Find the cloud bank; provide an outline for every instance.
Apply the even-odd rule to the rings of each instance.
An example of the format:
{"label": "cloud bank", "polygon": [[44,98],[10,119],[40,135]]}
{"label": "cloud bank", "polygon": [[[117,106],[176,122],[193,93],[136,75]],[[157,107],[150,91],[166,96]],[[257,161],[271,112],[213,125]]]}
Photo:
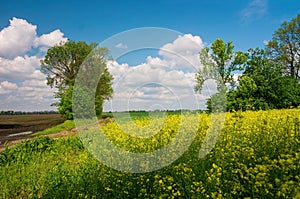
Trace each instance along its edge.
{"label": "cloud bank", "polygon": [[10,23],[8,27],[3,28],[0,32],[0,98],[1,102],[0,106],[0,110],[20,110],[24,111],[45,110],[50,110],[55,109],[49,105],[54,102],[53,95],[54,90],[49,88],[46,84],[45,75],[40,72],[40,61],[48,48],[60,43],[61,42],[66,42],[67,40],[62,32],[58,29],[46,34],[39,36],[37,34],[37,26],[30,23],[27,20],[14,17],[9,21]]}
{"label": "cloud bank", "polygon": [[[204,109],[207,96],[201,95],[194,92],[195,78],[195,74],[201,67],[199,59],[199,51],[206,45],[199,36],[194,36],[190,34],[180,35],[179,37],[172,42],[163,45],[158,51],[159,57],[154,57],[148,56],[144,62],[138,65],[132,66],[125,63],[119,64],[116,59],[115,61],[108,61],[107,64],[110,72],[114,77],[114,83],[113,85],[115,93],[112,100],[105,103],[104,108],[105,111],[146,110],[151,110],[160,109],[164,110],[187,109]],[[213,87],[213,83],[211,82],[205,85],[206,88]]]}
{"label": "cloud bank", "polygon": [[[174,41],[162,45],[157,51],[157,56],[147,56],[143,63],[135,65],[130,65],[125,62],[122,64],[118,63],[118,59],[107,61],[108,68],[114,79],[113,83],[114,93],[113,100],[106,102],[104,106],[104,111],[141,110],[150,110],[161,109],[165,110],[180,109],[194,109],[205,108],[205,101],[208,96],[201,95],[194,92],[195,78],[195,74],[201,66],[199,59],[199,51],[206,45],[199,36],[188,34],[178,36]],[[57,29],[49,33],[38,35],[36,26],[23,19],[14,18],[10,22],[9,26],[0,30],[0,99],[2,103],[0,105],[0,110],[19,110],[23,111],[46,110],[52,110],[56,108],[49,105],[56,101],[53,96],[54,90],[46,85],[46,76],[40,72],[40,61],[44,56],[47,49],[53,46],[67,41],[63,32]],[[213,82],[209,82],[204,86],[211,95],[213,92]],[[127,49],[126,41],[123,43],[118,43],[114,48],[121,49]]]}

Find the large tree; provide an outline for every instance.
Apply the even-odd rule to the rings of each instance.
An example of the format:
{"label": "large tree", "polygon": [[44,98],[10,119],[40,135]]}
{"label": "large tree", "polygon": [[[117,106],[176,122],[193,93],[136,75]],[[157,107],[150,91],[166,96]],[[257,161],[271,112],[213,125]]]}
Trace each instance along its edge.
{"label": "large tree", "polygon": [[267,46],[267,50],[268,54],[272,57],[274,61],[278,63],[285,69],[285,73],[293,78],[298,79],[300,74],[300,31],[300,13],[298,16],[294,18],[289,22],[285,21],[282,23],[280,28],[276,30],[271,41],[268,42]]}
{"label": "large tree", "polygon": [[196,75],[196,79],[197,83],[195,87],[195,91],[201,92],[205,80],[210,79],[214,79],[217,83],[219,92],[227,84],[233,86],[235,82],[233,76],[233,72],[237,70],[241,70],[242,65],[246,59],[246,55],[242,52],[238,51],[234,53],[234,47],[231,41],[225,43],[222,39],[218,38],[212,43],[211,48],[206,47],[201,50],[199,54],[200,58],[200,63],[202,64],[202,68],[198,71]]}
{"label": "large tree", "polygon": [[218,93],[212,95],[210,99],[208,99],[207,103],[207,108],[211,111],[224,111],[226,108],[225,102],[226,100],[226,94],[228,86],[234,87],[235,83],[233,76],[235,71],[242,70],[242,66],[247,58],[246,54],[240,51],[234,52],[234,47],[231,41],[229,41],[226,43],[221,39],[217,38],[212,44],[210,48],[207,47],[202,49],[199,54],[200,58],[200,63],[202,64],[202,68],[197,72],[196,77],[196,84],[194,90],[201,93],[205,81],[209,79],[215,80],[217,84],[217,89]]}
{"label": "large tree", "polygon": [[[41,62],[41,71],[47,75],[47,84],[52,87],[56,87],[57,91],[54,97],[61,99],[57,104],[59,112],[69,119],[73,119],[72,104],[72,96],[75,80],[81,67],[89,67],[88,71],[93,75],[92,70],[100,67],[102,71],[99,78],[96,79],[97,83],[97,87],[94,96],[96,112],[98,116],[102,114],[102,107],[103,101],[111,98],[113,93],[112,86],[112,77],[108,71],[106,64],[106,58],[109,52],[107,48],[99,48],[96,43],[87,44],[86,42],[81,42],[70,41],[53,47],[48,50],[46,56]],[[93,62],[89,62],[89,60],[93,60]],[[88,81],[88,76],[86,76]]]}
{"label": "large tree", "polygon": [[277,63],[273,62],[266,54],[264,50],[256,48],[258,49],[249,49],[248,54],[248,59],[245,65],[245,70],[243,74],[239,79],[239,86],[235,89],[231,89],[227,94],[227,110],[256,110],[263,109],[286,108],[298,106],[300,101],[300,88],[298,82],[293,78],[288,76],[284,76],[282,67]]}

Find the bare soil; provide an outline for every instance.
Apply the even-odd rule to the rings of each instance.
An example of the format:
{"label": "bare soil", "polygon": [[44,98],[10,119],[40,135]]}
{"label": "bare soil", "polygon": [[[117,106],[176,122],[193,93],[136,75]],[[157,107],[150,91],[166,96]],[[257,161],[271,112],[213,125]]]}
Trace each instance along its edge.
{"label": "bare soil", "polygon": [[[56,119],[60,118],[62,119],[59,123],[58,121],[60,120],[55,120],[55,115],[53,115],[52,122],[50,126],[46,125],[43,121],[42,123],[38,122],[38,121],[46,119],[43,117],[39,117],[40,115],[36,116],[35,115],[36,121],[36,123],[33,120],[31,124],[34,126],[32,126],[31,126],[33,130],[33,132],[37,132],[56,125],[63,122],[64,121],[60,116],[56,115]],[[27,139],[33,139],[36,137],[40,137],[38,136],[19,135],[21,136],[5,137],[3,136],[6,144],[5,145],[8,147],[15,145]],[[87,129],[89,126],[86,126],[82,127],[76,128],[69,130],[65,130],[61,132],[45,135],[39,135],[44,137],[46,136],[52,138],[69,136],[77,134],[77,129],[82,128]],[[97,123],[101,125],[105,125],[115,120],[112,116],[107,122],[106,117],[105,117],[101,119],[94,124],[90,124],[90,126],[91,126],[96,124]],[[22,132],[24,132],[24,129],[27,129],[27,125],[26,128],[17,128],[15,129],[11,128],[11,132],[16,133],[16,129],[20,130],[22,129],[21,133]],[[0,152],[4,150],[5,149],[4,143],[0,143]],[[26,119],[18,117],[17,119],[19,120],[26,121]],[[34,125],[35,124],[43,124],[40,128]],[[2,134],[4,135],[8,135],[10,134],[4,133]],[[17,118],[9,118],[12,119],[12,120]],[[45,128],[44,129],[45,126],[49,126]],[[0,129],[0,133],[1,131],[3,129]],[[36,129],[40,129],[41,130],[36,130]],[[0,124],[1,126],[1,122],[0,120]],[[7,128],[8,124],[6,124]],[[47,118],[50,119],[51,117]],[[1,133],[0,136],[2,137]]]}
{"label": "bare soil", "polygon": [[30,114],[28,115],[0,115],[0,147],[4,145],[5,142],[10,142],[16,140],[24,139],[29,137],[28,135],[24,135],[10,136],[9,135],[17,133],[26,132],[30,131],[33,133],[46,129],[64,122],[65,121],[60,114]]}

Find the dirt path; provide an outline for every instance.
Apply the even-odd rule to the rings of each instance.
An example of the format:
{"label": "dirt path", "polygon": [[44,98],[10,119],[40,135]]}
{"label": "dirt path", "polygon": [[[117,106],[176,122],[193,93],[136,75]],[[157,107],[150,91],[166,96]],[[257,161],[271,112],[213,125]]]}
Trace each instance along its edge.
{"label": "dirt path", "polygon": [[[73,129],[69,130],[65,130],[61,132],[49,134],[47,135],[29,136],[23,136],[20,138],[16,140],[8,141],[6,145],[8,147],[10,147],[22,142],[22,141],[36,139],[34,138],[41,137],[48,137],[52,138],[63,137],[71,136],[77,134],[77,131],[81,129],[85,129],[96,124],[98,124],[102,126],[106,125],[109,123],[114,121],[114,118],[110,118],[110,120],[104,123],[105,119],[101,119],[94,123],[90,124],[87,126],[81,127],[77,127]],[[0,147],[0,152],[2,152],[5,148],[4,144],[1,144]]]}

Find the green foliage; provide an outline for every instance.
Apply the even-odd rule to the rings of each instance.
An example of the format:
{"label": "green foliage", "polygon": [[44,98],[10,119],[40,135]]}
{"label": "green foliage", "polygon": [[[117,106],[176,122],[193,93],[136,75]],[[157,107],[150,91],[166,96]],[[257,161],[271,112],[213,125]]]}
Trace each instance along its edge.
{"label": "green foliage", "polygon": [[246,76],[241,76],[241,78],[239,78],[239,82],[240,86],[237,89],[239,93],[241,93],[242,96],[246,98],[250,98],[252,94],[256,92],[257,90],[257,86],[254,80],[250,77],[245,75]]}
{"label": "green foliage", "polygon": [[74,128],[75,128],[75,124],[73,120],[66,120],[64,123],[54,126],[50,128],[45,129],[45,130],[34,133],[29,136],[33,136],[42,135],[47,135],[49,134],[61,132],[65,130],[70,130]]}
{"label": "green foliage", "polygon": [[217,92],[219,93],[214,94],[208,99],[206,103],[208,111],[212,113],[221,112],[226,112],[226,88],[222,89],[224,90]]}
{"label": "green foliage", "polygon": [[33,140],[34,141],[26,140],[17,146],[10,149],[6,148],[3,152],[0,153],[0,166],[9,165],[15,162],[19,161],[24,163],[28,162],[31,158],[33,158],[32,154],[38,153],[42,153],[49,149],[52,145],[54,141],[54,140],[48,137],[42,137],[38,138]]}
{"label": "green foliage", "polygon": [[103,109],[103,104],[104,100],[109,100],[112,96],[113,93],[112,84],[113,77],[110,74],[106,66],[104,69],[104,70],[101,75],[99,81],[100,83],[97,85],[95,97],[95,106],[96,114],[98,117],[101,116]]}
{"label": "green foliage", "polygon": [[285,21],[282,23],[280,28],[276,30],[271,41],[268,42],[267,47],[267,51],[268,55],[272,57],[275,62],[281,65],[284,69],[285,74],[293,78],[298,79],[300,74],[299,72],[300,66],[300,59],[299,55],[300,55],[299,51],[300,47],[300,14],[299,14],[289,22]]}
{"label": "green foliage", "polygon": [[[231,42],[224,43],[220,38],[212,43],[210,54],[209,48],[204,48],[200,53],[200,61],[204,67],[196,73],[196,83],[195,90],[200,92],[206,79],[213,79],[217,80],[218,88],[219,93],[212,95],[207,102],[207,107],[210,112],[214,106],[219,107],[220,95],[221,86],[231,84],[232,86],[226,94],[227,102],[226,101],[227,110],[254,110],[279,109],[299,106],[300,102],[300,86],[299,82],[300,68],[300,14],[289,22],[284,21],[279,29],[276,30],[271,41],[267,44],[265,50],[258,49],[249,49],[248,53],[238,52],[233,54],[233,46]],[[239,79],[238,85],[234,85],[233,74],[237,70],[243,70],[243,74]]]}
{"label": "green foliage", "polygon": [[300,103],[300,86],[298,82],[294,79],[290,77],[283,76],[283,71],[281,66],[269,59],[266,55],[264,50],[258,49],[250,49],[248,55],[248,60],[245,64],[245,70],[243,74],[239,79],[239,85],[237,89],[233,89],[227,93],[227,110],[259,110],[288,108],[292,106],[297,107]]}
{"label": "green foliage", "polygon": [[[47,84],[58,89],[58,91],[54,95],[61,100],[57,103],[59,113],[63,114],[66,119],[73,119],[74,115],[73,110],[73,94],[75,81],[76,77],[77,81],[87,83],[82,87],[74,90],[84,93],[77,93],[82,99],[86,98],[85,102],[94,102],[92,109],[96,109],[96,113],[99,117],[102,112],[102,107],[103,101],[111,98],[113,93],[112,86],[112,77],[107,69],[105,56],[106,57],[109,52],[107,48],[98,48],[96,43],[87,44],[83,42],[68,41],[68,42],[53,47],[48,50],[46,56],[41,62],[41,71],[47,75]],[[84,74],[77,78],[77,76],[80,71]],[[95,92],[92,93],[93,89],[91,88],[96,88]],[[94,75],[98,73],[98,77]]]}
{"label": "green foliage", "polygon": [[77,76],[73,94],[73,111],[77,119],[78,118],[90,118],[96,116],[100,117],[102,113],[102,106],[104,101],[110,99],[113,93],[112,84],[113,78],[109,72],[107,67],[105,57],[109,52],[100,48],[98,49],[96,48],[88,55],[83,63],[81,68]]}
{"label": "green foliage", "polygon": [[217,81],[218,91],[223,90],[224,84],[229,84],[233,86],[235,82],[233,78],[233,72],[237,70],[242,70],[242,65],[246,60],[246,55],[242,52],[238,51],[237,53],[233,51],[234,47],[231,41],[226,43],[221,39],[218,38],[212,43],[211,50],[207,47],[201,50],[199,54],[200,58],[200,62],[203,67],[197,72],[196,77],[196,81],[197,83],[195,87],[194,86],[195,91],[201,92],[204,82],[209,79],[213,79]]}
{"label": "green foliage", "polygon": [[70,86],[67,90],[64,95],[62,95],[58,105],[58,112],[64,116],[64,118],[68,119],[69,120],[73,119],[72,104],[72,100],[73,86]]}
{"label": "green foliage", "polygon": [[76,110],[76,112],[74,112],[74,117],[77,118],[90,118],[91,116],[95,116],[94,111],[95,111],[95,107],[93,101],[95,100],[93,90],[87,87],[81,86],[75,86],[74,89],[73,93],[73,98],[72,102],[74,102],[73,106],[72,104],[73,111]]}
{"label": "green foliage", "polygon": [[49,48],[45,57],[41,62],[41,71],[47,75],[47,84],[52,87],[65,88],[69,86],[74,84],[75,79],[81,65],[87,56],[97,45],[96,43],[92,43],[89,45],[84,42],[67,41],[69,42],[59,44],[53,47]]}

